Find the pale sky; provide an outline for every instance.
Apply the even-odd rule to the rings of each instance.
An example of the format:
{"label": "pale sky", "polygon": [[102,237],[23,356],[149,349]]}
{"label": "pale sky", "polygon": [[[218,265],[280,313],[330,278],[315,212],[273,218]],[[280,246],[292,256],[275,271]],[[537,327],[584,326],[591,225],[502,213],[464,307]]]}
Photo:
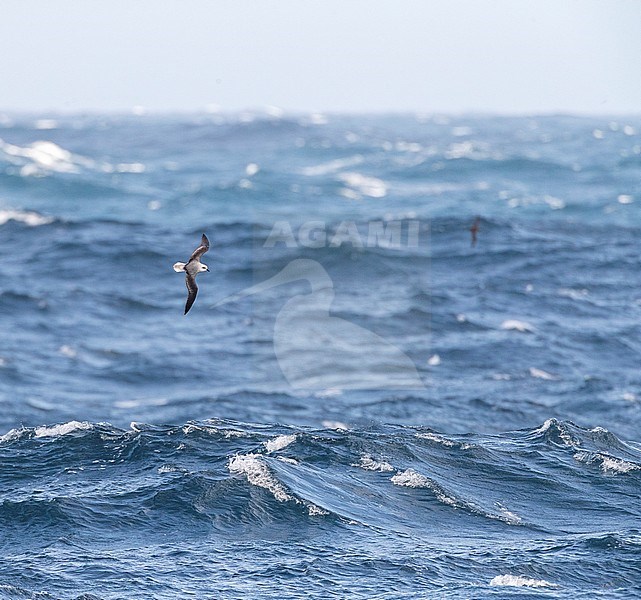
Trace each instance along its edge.
{"label": "pale sky", "polygon": [[0,110],[130,110],[137,105],[153,110],[201,110],[213,104],[227,111],[275,106],[285,110],[370,112],[385,111],[528,113],[565,112],[588,113],[641,113],[641,0],[56,0],[4,0],[0,17]]}

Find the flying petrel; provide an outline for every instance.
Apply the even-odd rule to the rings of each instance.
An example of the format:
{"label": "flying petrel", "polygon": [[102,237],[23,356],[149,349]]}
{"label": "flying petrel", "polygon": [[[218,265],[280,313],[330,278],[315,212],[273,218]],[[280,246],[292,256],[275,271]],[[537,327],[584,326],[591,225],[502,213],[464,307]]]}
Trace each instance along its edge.
{"label": "flying petrel", "polygon": [[172,266],[176,272],[185,272],[186,276],[186,285],[188,290],[188,294],[184,314],[186,315],[195,301],[197,295],[198,289],[196,282],[196,277],[199,272],[209,271],[208,266],[200,262],[201,256],[209,250],[209,240],[203,233],[200,245],[192,254],[187,263],[177,262]]}

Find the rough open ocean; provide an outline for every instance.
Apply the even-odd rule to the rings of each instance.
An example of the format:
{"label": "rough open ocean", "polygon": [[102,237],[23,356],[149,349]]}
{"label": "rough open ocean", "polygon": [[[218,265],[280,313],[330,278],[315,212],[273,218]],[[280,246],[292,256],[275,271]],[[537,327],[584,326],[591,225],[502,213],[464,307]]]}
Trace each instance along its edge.
{"label": "rough open ocean", "polygon": [[[183,115],[0,114],[0,599],[347,598],[637,598],[641,593],[641,117],[380,115],[374,116],[291,114],[269,111]],[[194,308],[184,317],[185,279],[171,265],[188,259],[205,232],[211,241]]]}

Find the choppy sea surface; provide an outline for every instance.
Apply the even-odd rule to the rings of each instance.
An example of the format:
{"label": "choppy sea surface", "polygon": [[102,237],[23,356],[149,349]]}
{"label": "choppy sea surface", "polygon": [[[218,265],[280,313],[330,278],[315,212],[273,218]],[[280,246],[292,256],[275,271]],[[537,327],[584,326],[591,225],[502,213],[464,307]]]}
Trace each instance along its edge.
{"label": "choppy sea surface", "polygon": [[[153,115],[58,115],[0,114],[0,598],[26,598],[637,598],[641,585],[641,117],[378,115],[285,114],[272,110],[237,114]],[[211,241],[194,308],[184,317],[185,282],[172,263],[187,260],[205,232]]]}

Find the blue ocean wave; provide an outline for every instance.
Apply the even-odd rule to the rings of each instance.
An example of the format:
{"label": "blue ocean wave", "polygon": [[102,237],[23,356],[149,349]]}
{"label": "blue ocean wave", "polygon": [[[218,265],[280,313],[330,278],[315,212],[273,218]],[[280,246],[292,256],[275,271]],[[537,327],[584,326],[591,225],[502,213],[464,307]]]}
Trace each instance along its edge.
{"label": "blue ocean wave", "polygon": [[[221,597],[488,598],[514,593],[530,597],[633,598],[639,594],[641,446],[639,442],[641,299],[638,286],[641,182],[639,117],[531,117],[283,114],[251,110],[243,114],[145,115],[10,115],[3,121],[0,149],[0,450],[0,598],[123,598]],[[211,242],[194,307],[184,318],[185,280],[171,266],[189,257],[204,232]]]}

